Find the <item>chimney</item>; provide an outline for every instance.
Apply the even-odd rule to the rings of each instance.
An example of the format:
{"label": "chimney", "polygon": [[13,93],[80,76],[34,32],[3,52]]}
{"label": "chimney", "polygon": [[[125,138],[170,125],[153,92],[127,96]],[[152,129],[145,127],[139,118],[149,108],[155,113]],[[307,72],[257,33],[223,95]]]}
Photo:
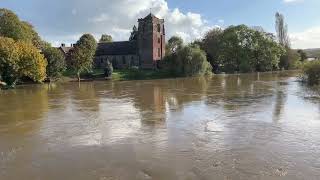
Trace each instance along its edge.
{"label": "chimney", "polygon": [[65,44],[63,43],[62,42],[61,47],[65,47]]}

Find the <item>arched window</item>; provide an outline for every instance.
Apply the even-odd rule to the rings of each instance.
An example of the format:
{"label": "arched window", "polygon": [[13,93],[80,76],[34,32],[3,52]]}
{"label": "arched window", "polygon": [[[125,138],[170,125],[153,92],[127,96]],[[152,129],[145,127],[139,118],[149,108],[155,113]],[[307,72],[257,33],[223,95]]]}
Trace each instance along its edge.
{"label": "arched window", "polygon": [[159,23],[157,26],[157,31],[160,32],[161,32],[161,25]]}

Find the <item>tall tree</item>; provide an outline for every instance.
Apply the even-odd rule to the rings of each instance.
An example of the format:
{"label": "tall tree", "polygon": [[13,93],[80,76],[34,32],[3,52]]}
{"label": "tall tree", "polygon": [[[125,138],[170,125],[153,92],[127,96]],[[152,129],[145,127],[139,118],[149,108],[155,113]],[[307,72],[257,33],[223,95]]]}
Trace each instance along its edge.
{"label": "tall tree", "polygon": [[291,48],[290,39],[288,33],[288,26],[285,22],[285,18],[284,17],[281,13],[277,12],[275,16],[276,18],[276,29],[278,41],[286,50],[286,54],[285,54],[280,58],[279,67],[282,69],[288,69],[294,66],[296,60],[292,58],[296,57],[292,55],[294,54],[293,50]]}
{"label": "tall tree", "polygon": [[136,26],[134,26],[131,33],[129,40],[130,41],[137,40],[138,38],[138,30]]}
{"label": "tall tree", "polygon": [[288,26],[285,22],[285,18],[284,17],[281,13],[277,12],[275,16],[276,18],[276,27],[277,37],[280,44],[286,48],[290,48],[290,39],[288,35]]}
{"label": "tall tree", "polygon": [[65,59],[61,51],[56,48],[52,47],[45,47],[42,52],[44,55],[47,61],[47,69],[46,67],[47,78],[51,81],[57,79],[61,77],[63,72],[66,70],[66,64]]}
{"label": "tall tree", "polygon": [[99,41],[101,43],[106,43],[114,41],[113,40],[112,36],[107,34],[102,34],[102,35]]}
{"label": "tall tree", "polygon": [[213,67],[214,72],[218,71],[220,67],[221,62],[219,62],[219,57],[218,59],[219,53],[219,49],[221,38],[223,31],[223,30],[219,28],[215,28],[206,33],[206,34],[202,42],[203,42],[201,46],[203,50],[207,53],[207,57],[209,61]]}
{"label": "tall tree", "polygon": [[74,70],[75,70],[77,75],[78,81],[80,81],[80,74],[83,72],[92,70],[93,60],[96,51],[97,45],[95,38],[90,34],[84,34],[77,42],[70,54],[71,65]]}

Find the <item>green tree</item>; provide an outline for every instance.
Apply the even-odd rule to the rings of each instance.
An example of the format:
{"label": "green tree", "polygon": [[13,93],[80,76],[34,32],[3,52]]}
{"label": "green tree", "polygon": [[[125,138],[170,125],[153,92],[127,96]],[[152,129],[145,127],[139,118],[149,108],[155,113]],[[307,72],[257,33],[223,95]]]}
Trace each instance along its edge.
{"label": "green tree", "polygon": [[17,15],[11,11],[7,9],[0,9],[0,36],[2,36],[14,39],[16,41],[18,40],[26,42],[31,42],[35,47],[40,48],[42,47],[44,43],[41,39],[38,34],[34,29],[34,28],[31,24],[27,22],[21,21]]}
{"label": "green tree", "polygon": [[89,72],[91,69],[92,71],[93,59],[96,51],[97,45],[96,41],[92,35],[90,34],[84,34],[77,42],[70,54],[71,67],[75,70],[77,75],[78,81],[80,81],[80,74],[83,72]]}
{"label": "green tree", "polygon": [[320,61],[310,61],[312,62],[308,62],[304,64],[303,71],[306,77],[309,84],[312,85],[316,85],[320,83]]}
{"label": "green tree", "polygon": [[308,57],[307,58],[307,53],[304,51],[300,49],[300,50],[297,51],[297,53],[298,53],[300,57],[300,61],[304,62]]}
{"label": "green tree", "polygon": [[52,47],[46,47],[42,52],[44,55],[47,61],[48,66],[47,64],[46,70],[47,76],[50,81],[53,80],[57,79],[61,77],[63,72],[66,70],[66,64],[65,59],[61,51],[56,48]]}
{"label": "green tree", "polygon": [[168,41],[166,48],[166,52],[167,54],[171,54],[175,53],[183,47],[183,42],[182,38],[177,36],[172,36],[174,37],[171,37]]}
{"label": "green tree", "polygon": [[223,32],[223,30],[219,28],[215,28],[206,33],[203,40],[202,41],[201,48],[207,53],[207,57],[213,68],[214,73],[215,72],[219,71],[221,63],[220,61],[219,63],[219,53],[221,37]]}
{"label": "green tree", "polygon": [[19,78],[24,77],[28,77],[36,82],[41,82],[45,79],[46,75],[46,67],[47,63],[43,55],[39,53],[39,50],[32,45],[32,44],[20,41],[16,42],[10,38],[0,37],[0,70],[1,76],[3,80],[6,84],[10,86],[14,86]]}
{"label": "green tree", "polygon": [[176,52],[166,56],[165,60],[167,64],[166,65],[167,70],[171,72],[173,75],[180,76],[188,76],[207,75],[212,74],[212,67],[208,61],[207,60],[206,55],[204,51],[200,49],[200,47],[196,45],[190,45],[183,47],[179,48]]}
{"label": "green tree", "polygon": [[[218,44],[215,40],[210,41],[211,38],[204,39],[208,45],[204,45],[209,53],[215,54],[215,59],[217,60],[211,61],[216,64],[213,66],[218,67],[218,71],[222,71],[230,73],[239,72],[237,71],[244,72],[268,71],[279,68],[278,67],[280,56],[284,53],[284,49],[276,42],[270,34],[250,28],[244,25],[237,26],[231,26],[223,31],[219,36]],[[216,44],[214,50],[210,48],[210,44]]]}
{"label": "green tree", "polygon": [[138,30],[136,26],[134,26],[130,36],[129,41],[137,40],[138,38]]}
{"label": "green tree", "polygon": [[114,41],[113,40],[112,36],[111,35],[103,34],[100,39],[99,42],[102,43],[106,43]]}

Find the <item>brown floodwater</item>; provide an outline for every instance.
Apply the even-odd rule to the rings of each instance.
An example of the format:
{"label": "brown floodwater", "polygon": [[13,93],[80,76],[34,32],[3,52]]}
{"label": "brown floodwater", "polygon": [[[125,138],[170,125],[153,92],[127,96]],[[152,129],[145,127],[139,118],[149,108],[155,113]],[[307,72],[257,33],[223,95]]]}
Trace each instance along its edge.
{"label": "brown floodwater", "polygon": [[320,179],[320,91],[306,87],[297,81],[297,72],[284,72],[282,73],[269,73],[234,75],[219,75],[208,77],[118,82],[94,82],[34,85],[19,86],[16,90],[0,91],[0,180],[55,180],[60,179],[73,180],[130,180],[139,179],[169,180],[256,179]]}

